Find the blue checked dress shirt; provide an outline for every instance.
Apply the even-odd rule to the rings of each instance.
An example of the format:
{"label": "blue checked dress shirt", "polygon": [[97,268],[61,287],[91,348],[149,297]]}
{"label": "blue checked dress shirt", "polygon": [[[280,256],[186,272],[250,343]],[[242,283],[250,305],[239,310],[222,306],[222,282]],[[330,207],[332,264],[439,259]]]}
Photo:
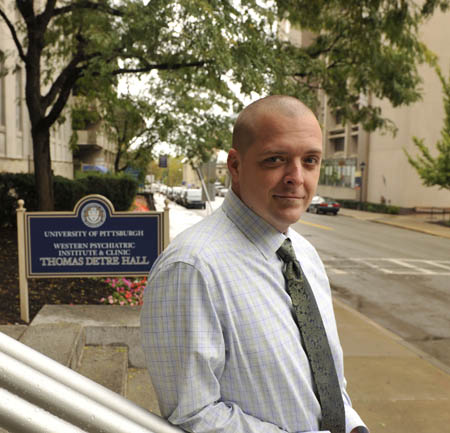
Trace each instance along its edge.
{"label": "blue checked dress shirt", "polygon": [[293,318],[291,300],[285,288],[285,281],[282,271],[283,263],[275,253],[288,235],[292,241],[295,252],[314,293],[325,326],[343,395],[346,418],[346,433],[359,426],[361,432],[368,432],[353,407],[345,390],[346,383],[343,373],[343,356],[337,332],[329,284],[322,262],[312,245],[291,228],[283,235],[248,208],[231,190],[220,209],[178,236],[158,258],[150,272],[141,315],[142,340],[148,368],[163,416],[186,431],[200,433],[245,433],[318,432],[321,410],[315,391],[308,359],[302,346],[299,330]]}

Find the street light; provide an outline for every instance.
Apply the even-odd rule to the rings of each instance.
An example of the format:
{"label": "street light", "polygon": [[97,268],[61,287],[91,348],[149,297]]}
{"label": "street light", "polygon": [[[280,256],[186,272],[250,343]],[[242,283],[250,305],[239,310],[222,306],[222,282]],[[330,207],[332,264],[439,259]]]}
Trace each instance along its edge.
{"label": "street light", "polygon": [[362,210],[363,196],[363,188],[364,170],[366,163],[365,162],[361,162],[360,165],[361,174],[360,189],[360,210]]}

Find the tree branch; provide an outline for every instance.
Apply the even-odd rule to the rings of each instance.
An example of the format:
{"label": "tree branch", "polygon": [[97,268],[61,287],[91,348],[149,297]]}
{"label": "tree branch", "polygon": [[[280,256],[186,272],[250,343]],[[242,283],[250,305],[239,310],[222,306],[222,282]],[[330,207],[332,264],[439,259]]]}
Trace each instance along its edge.
{"label": "tree branch", "polygon": [[[46,117],[41,120],[41,126],[45,127],[50,128],[53,124],[58,118],[65,107],[67,103],[69,97],[75,83],[79,77],[83,69],[74,67],[70,72],[68,71],[65,79],[64,84],[59,90],[59,94],[49,113]],[[56,97],[57,91],[55,95]]]}
{"label": "tree branch", "polygon": [[74,57],[67,65],[62,71],[53,83],[46,95],[41,98],[41,103],[45,112],[46,110],[65,86],[69,79],[76,70],[82,71],[81,69],[76,67],[79,63],[85,60],[85,58],[79,55]]}
{"label": "tree branch", "polygon": [[149,72],[152,70],[176,70],[184,68],[197,67],[202,67],[208,64],[213,62],[209,61],[196,61],[198,62],[176,63],[153,64],[149,64],[143,67],[139,68],[120,68],[112,72],[113,75],[116,75],[128,73],[136,73]]}
{"label": "tree branch", "polygon": [[26,62],[26,57],[21,44],[17,36],[17,34],[14,26],[8,18],[4,11],[0,8],[0,16],[2,17],[10,31],[17,49],[19,54],[19,56],[24,63]]}
{"label": "tree branch", "polygon": [[52,17],[53,17],[56,3],[56,0],[48,0],[46,6],[44,10],[37,18],[38,24],[37,28],[43,29],[42,33],[44,33]]}
{"label": "tree branch", "polygon": [[62,7],[54,9],[53,15],[56,16],[62,15],[76,10],[84,9],[99,10],[115,16],[123,16],[123,12],[118,9],[115,9],[106,5],[98,3],[93,3],[87,0],[85,1],[81,1],[77,3],[73,3],[67,6]]}

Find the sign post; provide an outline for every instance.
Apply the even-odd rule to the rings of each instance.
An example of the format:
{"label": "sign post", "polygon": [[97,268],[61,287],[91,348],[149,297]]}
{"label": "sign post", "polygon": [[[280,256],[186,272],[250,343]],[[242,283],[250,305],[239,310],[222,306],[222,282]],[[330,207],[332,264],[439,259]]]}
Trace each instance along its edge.
{"label": "sign post", "polygon": [[155,260],[169,242],[168,223],[168,207],[162,212],[116,212],[111,202],[105,197],[98,195],[89,195],[79,200],[72,212],[25,212],[23,200],[19,200],[19,207],[17,211],[18,226],[19,276],[22,320],[29,322],[27,278],[65,277],[132,276],[146,276]]}
{"label": "sign post", "polygon": [[18,208],[16,213],[17,217],[18,254],[18,264],[19,284],[20,306],[21,319],[27,323],[29,322],[29,307],[28,284],[26,273],[24,248],[25,242],[25,215],[24,200],[20,199],[18,202]]}

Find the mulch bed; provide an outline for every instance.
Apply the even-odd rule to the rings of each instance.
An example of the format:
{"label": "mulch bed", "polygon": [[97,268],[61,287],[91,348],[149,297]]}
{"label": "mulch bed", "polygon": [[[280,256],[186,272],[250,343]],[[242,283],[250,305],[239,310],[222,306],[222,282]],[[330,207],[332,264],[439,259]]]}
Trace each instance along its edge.
{"label": "mulch bed", "polygon": [[[45,304],[100,304],[100,299],[111,294],[111,288],[99,278],[62,278],[42,279],[28,279],[30,314],[31,321]],[[20,318],[20,307],[18,273],[17,238],[16,229],[6,228],[0,228],[0,324],[25,324]]]}

